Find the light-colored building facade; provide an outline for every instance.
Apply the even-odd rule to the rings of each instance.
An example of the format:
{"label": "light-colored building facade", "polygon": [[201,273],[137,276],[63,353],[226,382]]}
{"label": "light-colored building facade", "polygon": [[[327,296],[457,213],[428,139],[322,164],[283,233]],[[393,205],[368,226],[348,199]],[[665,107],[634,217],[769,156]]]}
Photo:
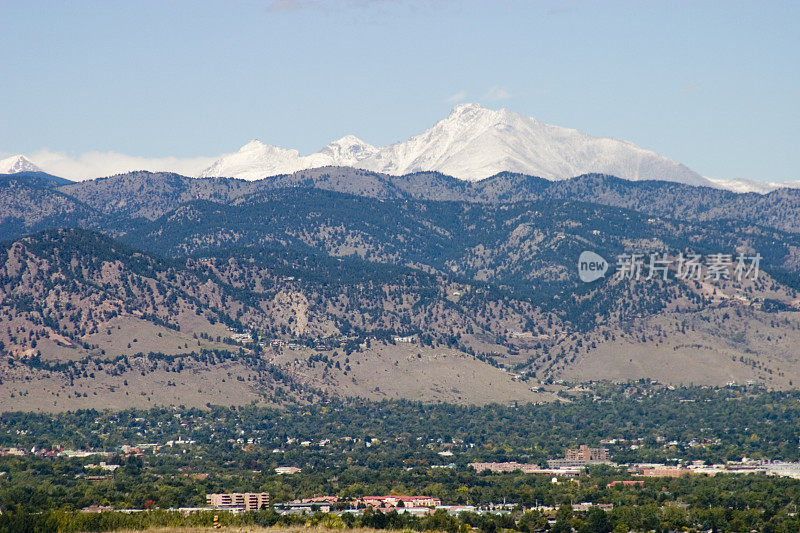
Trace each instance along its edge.
{"label": "light-colored building facade", "polygon": [[358,504],[362,504],[368,507],[379,508],[416,507],[434,507],[438,506],[442,503],[440,499],[428,496],[388,495],[390,496],[365,496],[356,501]]}
{"label": "light-colored building facade", "polygon": [[567,449],[565,453],[565,459],[570,460],[590,462],[604,462],[609,460],[609,453],[607,448],[590,448],[586,445],[582,445],[577,449]]}
{"label": "light-colored building facade", "polygon": [[573,468],[580,467],[591,464],[610,463],[608,450],[605,448],[591,448],[586,445],[582,445],[576,449],[566,449],[564,458],[548,460],[548,466],[552,468]]}
{"label": "light-colored building facade", "polygon": [[207,504],[216,508],[227,509],[258,510],[264,508],[269,508],[270,501],[270,497],[269,493],[264,492],[262,493],[224,493],[208,494],[206,497]]}

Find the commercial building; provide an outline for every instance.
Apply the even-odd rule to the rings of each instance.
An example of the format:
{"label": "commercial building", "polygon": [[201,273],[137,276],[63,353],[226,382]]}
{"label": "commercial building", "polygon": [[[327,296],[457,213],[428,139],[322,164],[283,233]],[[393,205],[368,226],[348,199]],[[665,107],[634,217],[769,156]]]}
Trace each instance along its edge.
{"label": "commercial building", "polygon": [[679,477],[693,472],[691,470],[677,466],[661,465],[655,465],[651,466],[638,466],[628,470],[633,470],[633,475],[645,477]]}
{"label": "commercial building", "polygon": [[[539,474],[550,475],[571,476],[580,474],[581,470],[581,466],[571,466],[551,468],[542,468],[535,464],[520,463],[514,462],[489,462],[485,463],[475,462],[468,465],[473,468],[479,473],[484,471],[488,471],[496,473],[520,471],[525,474]],[[570,465],[575,461],[569,461]],[[564,460],[555,460],[559,462]]]}
{"label": "commercial building", "polygon": [[329,513],[331,510],[331,504],[323,502],[296,502],[289,502],[277,504],[276,503],[275,510],[278,514],[285,515],[296,515],[313,514],[316,512]]}
{"label": "commercial building", "polygon": [[380,508],[415,507],[435,507],[442,504],[440,499],[427,496],[388,495],[390,496],[365,496],[356,501],[357,504],[362,504],[367,507]]}

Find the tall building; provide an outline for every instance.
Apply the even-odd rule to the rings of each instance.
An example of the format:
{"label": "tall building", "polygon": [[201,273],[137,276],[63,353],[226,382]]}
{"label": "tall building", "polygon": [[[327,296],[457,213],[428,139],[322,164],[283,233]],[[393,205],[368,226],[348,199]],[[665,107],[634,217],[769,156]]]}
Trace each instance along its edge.
{"label": "tall building", "polygon": [[577,449],[567,449],[564,458],[560,459],[552,459],[548,460],[548,465],[552,468],[567,468],[582,467],[588,464],[605,463],[610,463],[608,450],[604,448],[590,448],[586,445],[582,445]]}
{"label": "tall building", "polygon": [[569,460],[584,461],[588,462],[597,461],[609,461],[609,454],[607,449],[603,448],[590,448],[586,445],[582,445],[577,449],[567,449],[565,453],[565,459]]}
{"label": "tall building", "polygon": [[222,509],[253,510],[257,510],[269,507],[270,501],[269,493],[264,492],[262,493],[227,493],[207,494],[206,501],[208,505]]}

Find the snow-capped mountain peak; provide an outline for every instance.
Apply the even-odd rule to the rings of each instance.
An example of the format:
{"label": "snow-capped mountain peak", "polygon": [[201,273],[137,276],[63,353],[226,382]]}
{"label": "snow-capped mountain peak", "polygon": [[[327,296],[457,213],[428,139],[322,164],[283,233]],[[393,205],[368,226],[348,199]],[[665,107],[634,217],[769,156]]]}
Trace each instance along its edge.
{"label": "snow-capped mountain peak", "polygon": [[306,169],[327,166],[358,166],[359,162],[374,155],[377,149],[353,135],[348,135],[331,143],[319,151],[302,157],[298,151],[293,149],[285,149],[253,140],[244,145],[237,152],[223,156],[202,172],[199,177],[234,177],[253,180],[280,174],[290,173]]}
{"label": "snow-capped mountain peak", "polygon": [[593,137],[577,130],[550,125],[533,118],[504,109],[492,110],[477,104],[461,104],[454,107],[449,115],[429,129],[407,141],[380,149],[380,160],[365,160],[363,167],[394,174],[402,174],[416,171],[435,170],[466,180],[478,180],[503,171],[521,172],[549,179],[563,179],[592,172],[609,174],[632,180],[649,179],[660,179],[700,185],[710,185],[703,177],[676,162],[627,142],[609,138]]}
{"label": "snow-capped mountain peak", "polygon": [[200,177],[223,176],[241,178],[250,180],[259,179],[267,176],[293,172],[307,167],[298,167],[299,151],[292,149],[285,149],[275,146],[265,144],[258,140],[252,140],[243,146],[235,153],[224,155],[210,166],[200,173]]}
{"label": "snow-capped mountain peak", "polygon": [[331,164],[342,166],[354,166],[360,161],[374,155],[378,151],[375,147],[365,142],[353,135],[347,135],[335,141],[334,141],[322,149],[317,153],[326,155],[331,158]]}
{"label": "snow-capped mountain peak", "polygon": [[453,107],[448,117],[448,118],[452,118],[461,117],[472,115],[484,111],[490,111],[477,103],[461,103],[463,104],[458,104]]}
{"label": "snow-capped mountain peak", "polygon": [[42,169],[33,163],[23,155],[16,155],[0,160],[0,174],[11,174],[23,172],[42,172]]}
{"label": "snow-capped mountain peak", "polygon": [[588,173],[602,173],[632,180],[666,180],[698,185],[713,185],[708,180],[681,164],[628,142],[615,139],[591,136],[577,130],[550,125],[533,118],[504,109],[493,110],[474,103],[456,105],[447,116],[428,129],[406,141],[376,148],[351,135],[345,136],[313,154],[302,156],[295,150],[286,150],[252,141],[235,153],[224,156],[203,172],[200,176],[224,176],[254,179],[328,165],[349,166],[398,175],[418,171],[437,171],[465,180],[475,181],[503,171],[519,172],[550,179],[564,179]]}
{"label": "snow-capped mountain peak", "polygon": [[241,152],[246,151],[250,151],[262,149],[263,147],[268,146],[257,139],[253,139],[241,147],[238,151]]}
{"label": "snow-capped mountain peak", "polygon": [[293,155],[299,155],[298,151],[294,149],[285,149],[277,146],[265,144],[258,140],[252,140],[237,150],[237,154],[251,154],[255,155],[272,154],[276,154],[288,156]]}

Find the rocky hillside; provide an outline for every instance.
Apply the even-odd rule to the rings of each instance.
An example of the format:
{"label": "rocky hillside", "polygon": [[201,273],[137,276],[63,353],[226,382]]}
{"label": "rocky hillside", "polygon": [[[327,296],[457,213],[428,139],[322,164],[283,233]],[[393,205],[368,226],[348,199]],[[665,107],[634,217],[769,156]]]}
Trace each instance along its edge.
{"label": "rocky hillside", "polygon": [[[137,173],[66,185],[17,176],[0,182],[5,243],[0,251],[0,362],[4,373],[0,401],[6,408],[21,408],[37,397],[36,409],[67,409],[82,405],[87,395],[118,405],[308,401],[334,395],[472,402],[547,399],[555,380],[630,379],[651,378],[672,383],[758,382],[768,387],[789,388],[800,382],[794,347],[799,341],[800,254],[793,191],[745,196],[669,183],[629,182],[597,174],[555,183],[507,173],[475,184],[431,172],[395,177],[359,170],[328,168],[251,182],[228,179],[193,179],[171,174]],[[663,275],[647,276],[647,257],[655,252],[673,257],[683,254],[761,255],[760,276],[756,279],[679,279],[677,263]],[[591,249],[611,263],[605,276],[591,284],[579,281],[578,256]],[[617,276],[617,256],[643,253],[640,280]]]}
{"label": "rocky hillside", "polygon": [[[246,257],[239,253],[167,262],[137,251],[97,233],[80,230],[55,230],[10,243],[0,255],[0,348],[9,371],[4,385],[15,391],[14,369],[61,372],[70,383],[96,365],[109,365],[122,381],[131,372],[151,372],[130,361],[151,358],[167,362],[171,370],[191,367],[193,372],[209,358],[226,358],[259,373],[274,372],[301,389],[306,378],[299,384],[274,366],[287,344],[301,351],[305,357],[320,357],[332,368],[333,351],[342,356],[335,369],[345,377],[350,370],[349,354],[392,344],[399,338],[412,339],[421,356],[441,346],[451,349],[450,355],[481,372],[497,373],[493,357],[506,348],[498,341],[509,329],[557,332],[563,327],[556,318],[547,318],[530,302],[508,298],[489,289],[408,268],[372,264],[356,260],[338,260],[313,254],[261,251]],[[254,387],[256,391],[271,390],[262,378]],[[470,397],[475,402],[493,398],[490,393],[486,398]],[[505,382],[511,379],[505,372],[500,374]],[[530,394],[530,385],[520,388]],[[161,367],[154,362],[152,372]]]}

